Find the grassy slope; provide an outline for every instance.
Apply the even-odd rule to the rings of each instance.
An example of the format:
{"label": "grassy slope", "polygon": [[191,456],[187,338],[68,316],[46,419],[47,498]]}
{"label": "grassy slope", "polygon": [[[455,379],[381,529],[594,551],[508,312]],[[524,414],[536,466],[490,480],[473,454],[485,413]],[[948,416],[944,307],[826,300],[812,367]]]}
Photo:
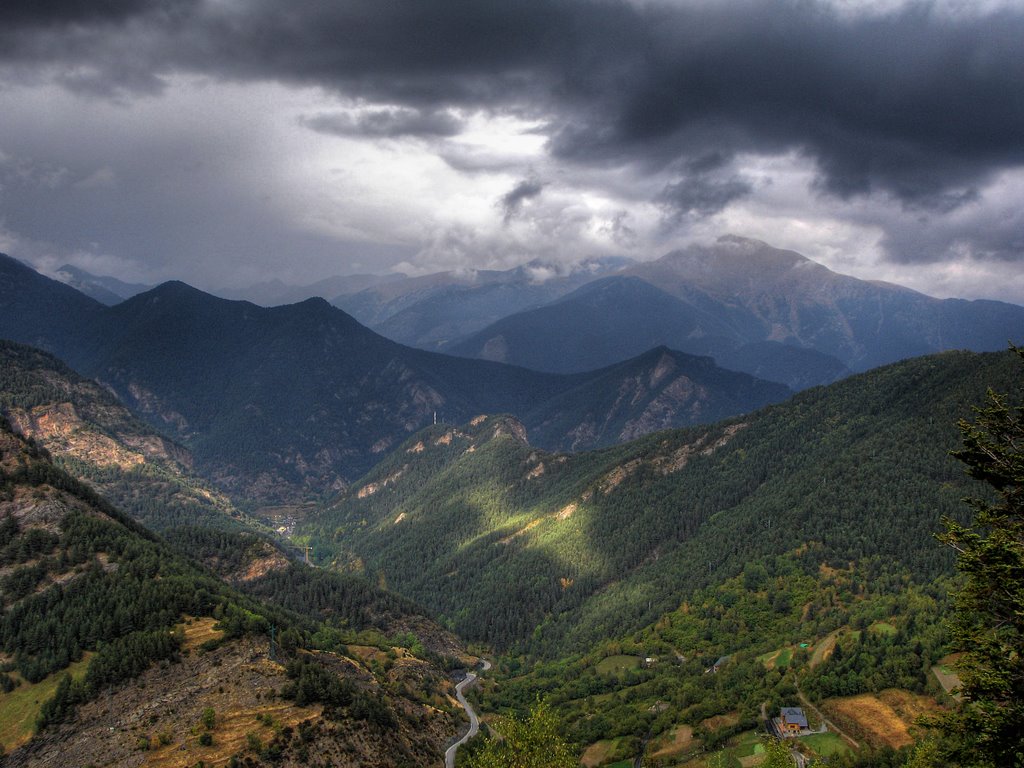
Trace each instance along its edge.
{"label": "grassy slope", "polygon": [[22,680],[20,685],[8,693],[0,693],[0,745],[8,752],[27,742],[35,732],[35,725],[43,703],[53,695],[60,681],[67,673],[77,680],[83,677],[93,654],[87,652],[79,662],[74,662],[65,669],[52,674],[35,684],[30,684]]}

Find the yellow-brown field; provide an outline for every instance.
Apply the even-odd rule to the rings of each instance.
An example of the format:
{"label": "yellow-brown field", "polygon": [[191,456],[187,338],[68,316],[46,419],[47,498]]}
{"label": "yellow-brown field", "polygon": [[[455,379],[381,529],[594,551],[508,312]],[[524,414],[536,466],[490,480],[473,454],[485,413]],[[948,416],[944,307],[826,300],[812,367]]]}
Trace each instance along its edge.
{"label": "yellow-brown field", "polygon": [[710,732],[725,728],[734,726],[738,724],[740,720],[740,716],[738,712],[731,712],[722,715],[718,715],[703,720],[701,724]]}
{"label": "yellow-brown field", "polygon": [[616,740],[612,739],[610,740],[602,740],[590,745],[584,752],[581,758],[581,764],[586,768],[594,768],[606,762],[616,746]]}
{"label": "yellow-brown field", "polygon": [[822,708],[843,729],[874,747],[889,747],[897,749],[914,743],[914,723],[920,715],[938,710],[937,704],[931,698],[914,694],[904,690],[890,689],[877,694],[862,694],[857,696],[828,700]]}

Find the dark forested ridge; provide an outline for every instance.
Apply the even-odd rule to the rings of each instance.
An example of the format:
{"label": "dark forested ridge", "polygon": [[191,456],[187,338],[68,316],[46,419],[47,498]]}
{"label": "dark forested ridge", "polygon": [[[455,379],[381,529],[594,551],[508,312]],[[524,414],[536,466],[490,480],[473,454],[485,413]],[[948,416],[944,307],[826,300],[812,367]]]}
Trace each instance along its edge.
{"label": "dark forested ridge", "polygon": [[413,437],[310,524],[317,550],[341,568],[360,562],[370,574],[448,618],[459,633],[503,645],[522,643],[550,653],[588,644],[646,624],[674,607],[692,590],[730,578],[756,557],[805,551],[801,561],[809,570],[875,559],[903,567],[914,579],[927,580],[951,572],[951,556],[932,541],[942,516],[961,516],[960,498],[973,486],[947,454],[957,443],[956,423],[988,387],[1009,388],[1019,375],[1009,354],[948,353],[893,365],[807,392],[747,417],[683,431],[656,433],[624,446],[575,455],[550,454],[530,447],[514,421],[493,417],[455,428],[438,426]]}
{"label": "dark forested ridge", "polygon": [[[41,316],[30,330],[22,320],[23,303],[51,283],[55,294],[70,290],[4,257],[0,259],[0,336],[36,339],[76,369],[108,386],[135,412],[188,447],[203,474],[233,496],[265,503],[334,492],[362,473],[411,433],[438,417],[454,423],[482,413],[509,412],[519,415],[544,445],[560,446],[571,440],[581,448],[610,442],[635,435],[649,429],[689,424],[744,411],[788,396],[787,389],[695,363],[690,366],[702,376],[691,381],[685,374],[652,379],[649,360],[620,364],[615,382],[606,370],[562,377],[489,362],[450,357],[404,347],[371,332],[348,315],[318,299],[271,309],[216,298],[181,283],[168,283],[109,308],[87,301],[87,312],[68,302],[63,314],[78,320],[54,326]],[[595,424],[596,388],[583,385],[600,380],[600,392],[643,384],[642,397],[622,397],[611,425]],[[544,425],[529,421],[536,410]]]}

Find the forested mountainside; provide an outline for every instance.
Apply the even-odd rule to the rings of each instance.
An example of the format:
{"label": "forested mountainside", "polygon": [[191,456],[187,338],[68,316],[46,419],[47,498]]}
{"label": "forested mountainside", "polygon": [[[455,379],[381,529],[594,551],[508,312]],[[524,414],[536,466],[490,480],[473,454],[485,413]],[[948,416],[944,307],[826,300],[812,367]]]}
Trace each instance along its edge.
{"label": "forested mountainside", "polygon": [[[937,669],[949,681],[956,680],[948,665],[949,637],[944,623],[952,581],[945,577],[920,585],[904,569],[876,558],[846,567],[807,569],[803,553],[754,558],[734,577],[690,593],[680,605],[639,631],[615,633],[580,652],[540,661],[513,655],[500,659],[479,697],[490,712],[527,711],[541,697],[557,718],[560,732],[592,766],[642,758],[645,764],[657,766],[735,765],[757,754],[764,727],[761,715],[777,716],[782,707],[802,706],[814,732],[789,743],[809,757],[826,757],[832,766],[903,766],[910,746],[928,733],[916,720],[923,714],[935,715],[954,702],[942,690]],[[817,733],[824,717],[830,721],[826,733]]]}
{"label": "forested mountainside", "polygon": [[[796,253],[770,247],[763,242],[727,236],[708,246],[695,246],[652,261],[635,264],[546,305],[510,315],[466,337],[452,340],[442,348],[452,353],[558,372],[583,370],[635,355],[655,344],[714,357],[718,364],[800,389],[837,380],[849,370],[860,371],[909,357],[955,349],[994,351],[1005,348],[1008,339],[1024,337],[1024,307],[998,302],[932,298],[895,285],[864,281],[836,273]],[[541,332],[547,342],[542,346],[532,342]]]}
{"label": "forested mountainside", "polygon": [[[49,325],[42,316],[33,330],[22,327],[22,304],[49,286],[61,297],[70,288],[42,277],[10,259],[0,258],[5,283],[0,283],[0,335],[33,337],[80,372],[114,391],[133,411],[186,446],[194,457],[196,469],[235,498],[264,503],[330,494],[360,475],[406,437],[435,418],[457,423],[481,413],[510,412],[523,419],[541,444],[592,446],[623,439],[647,429],[689,424],[745,411],[789,396],[788,389],[676,356],[675,375],[655,376],[649,359],[619,365],[615,382],[605,370],[565,377],[416,350],[386,340],[320,299],[271,309],[216,298],[181,283],[168,283],[107,309],[88,300],[73,329]],[[609,391],[631,392],[637,396],[622,396],[606,424],[596,396]],[[73,317],[78,310],[72,301],[63,310]]]}
{"label": "forested mountainside", "polygon": [[254,526],[225,496],[195,474],[191,452],[132,415],[116,397],[95,382],[82,377],[52,355],[27,346],[0,340],[0,415],[5,416],[15,431],[49,450],[55,463],[73,476],[88,483],[123,510],[152,529],[161,530],[180,525],[237,526],[243,521]]}
{"label": "forested mountainside", "polygon": [[[1021,450],[1024,387],[1018,358],[1009,377],[998,376],[971,414],[958,425],[957,466],[980,480],[963,504],[966,526],[947,518],[941,534],[919,546],[957,555],[957,573],[925,579],[897,558],[872,555],[850,560],[828,559],[826,547],[814,539],[791,551],[751,555],[736,575],[681,594],[679,604],[640,630],[613,628],[582,652],[564,652],[546,660],[511,654],[499,660],[479,699],[490,712],[527,711],[540,699],[555,731],[575,745],[584,765],[723,766],[808,764],[853,768],[947,768],[1016,765],[1021,746],[1018,652],[1022,633],[1012,611],[1019,610]],[[762,733],[783,712],[807,725],[776,751]]]}
{"label": "forested mountainside", "polygon": [[753,560],[787,554],[810,576],[825,568],[862,568],[872,561],[903,570],[918,582],[950,573],[952,556],[932,541],[942,516],[963,515],[960,499],[975,487],[947,454],[959,442],[955,423],[988,388],[1011,390],[1020,377],[1010,353],[948,353],[903,362],[801,393],[788,402],[707,427],[657,433],[612,449],[571,455],[548,453],[530,446],[513,418],[482,417],[460,427],[436,426],[414,436],[310,523],[306,532],[324,563],[362,571],[441,614],[464,637],[556,655],[640,628],[675,608],[696,590],[735,577]]}
{"label": "forested mountainside", "polygon": [[[444,669],[416,636],[407,632],[392,638],[361,620],[386,608],[396,617],[407,612],[408,602],[376,596],[371,588],[349,595],[346,580],[323,575],[317,595],[334,588],[333,619],[323,624],[312,616],[326,612],[313,595],[300,606],[308,616],[245,596],[171,548],[51,462],[46,451],[12,433],[5,421],[0,423],[0,681],[0,740],[8,766],[62,766],[70,753],[85,763],[135,766],[142,751],[168,766],[243,759],[253,765],[306,765],[311,760],[342,765],[411,765],[435,763],[456,726]],[[278,571],[273,578],[308,579]],[[273,594],[273,581],[259,589]]]}

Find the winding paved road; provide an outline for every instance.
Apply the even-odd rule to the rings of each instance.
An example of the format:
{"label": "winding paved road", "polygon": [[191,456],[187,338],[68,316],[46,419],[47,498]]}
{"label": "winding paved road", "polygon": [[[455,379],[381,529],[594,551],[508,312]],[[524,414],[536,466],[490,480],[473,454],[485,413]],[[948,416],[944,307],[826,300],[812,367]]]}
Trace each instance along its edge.
{"label": "winding paved road", "polygon": [[[466,699],[464,690],[476,681],[477,675],[473,672],[468,672],[465,678],[457,684],[456,689],[457,700],[463,706],[470,720],[470,727],[468,732],[460,739],[447,749],[445,756],[445,768],[454,768],[457,749],[478,733],[479,729],[479,718]],[[481,671],[485,672],[491,668],[491,663],[484,658]]]}

